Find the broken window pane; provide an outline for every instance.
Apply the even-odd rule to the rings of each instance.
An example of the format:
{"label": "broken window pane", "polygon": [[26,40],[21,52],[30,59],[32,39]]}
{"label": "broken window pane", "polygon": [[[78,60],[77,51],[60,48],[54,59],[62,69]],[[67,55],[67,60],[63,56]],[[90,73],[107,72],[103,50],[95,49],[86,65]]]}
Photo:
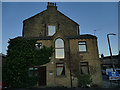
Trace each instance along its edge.
{"label": "broken window pane", "polygon": [[42,47],[42,43],[36,43],[35,45],[36,49],[41,49]]}
{"label": "broken window pane", "polygon": [[56,66],[56,75],[58,76],[65,75],[65,71],[64,64],[62,63],[57,63]]}
{"label": "broken window pane", "polygon": [[51,36],[55,34],[56,30],[55,26],[53,26],[49,25],[48,28],[48,36]]}

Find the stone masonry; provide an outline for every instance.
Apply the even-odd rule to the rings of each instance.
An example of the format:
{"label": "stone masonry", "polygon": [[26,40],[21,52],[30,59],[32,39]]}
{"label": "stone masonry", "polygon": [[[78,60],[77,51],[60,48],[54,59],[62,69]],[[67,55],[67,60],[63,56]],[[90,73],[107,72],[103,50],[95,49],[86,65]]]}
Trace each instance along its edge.
{"label": "stone masonry", "polygon": [[[51,60],[49,63],[41,66],[39,67],[46,66],[46,86],[54,87],[56,86],[60,86],[71,87],[70,69],[68,67],[68,63],[65,62],[70,62],[71,57],[72,59],[77,58],[79,61],[80,59],[78,71],[79,70],[81,69],[80,64],[80,62],[87,62],[88,64],[88,69],[89,73],[92,77],[93,83],[98,85],[101,86],[102,84],[101,70],[100,67],[99,56],[97,42],[97,37],[94,36],[89,34],[81,35],[80,36],[79,24],[72,20],[68,17],[63,14],[59,11],[57,9],[56,3],[48,3],[47,8],[47,9],[41,12],[36,15],[29,18],[23,21],[23,37],[32,38],[38,38],[37,43],[42,43],[42,47],[44,45],[48,47],[53,46],[55,49],[55,41],[59,38],[61,38],[64,42],[64,57],[63,59],[59,59],[55,57],[55,53],[52,54],[54,55],[50,58]],[[65,69],[65,75],[59,76],[56,75],[56,63],[64,63]],[[80,42],[81,41],[86,42],[86,48],[87,48],[86,52],[79,52],[78,42]],[[55,34],[51,36],[48,35],[48,26],[51,25],[52,25],[56,27],[55,30]],[[72,83],[73,87],[77,87],[77,79],[73,74],[72,79]],[[76,59],[73,61],[76,62]]]}

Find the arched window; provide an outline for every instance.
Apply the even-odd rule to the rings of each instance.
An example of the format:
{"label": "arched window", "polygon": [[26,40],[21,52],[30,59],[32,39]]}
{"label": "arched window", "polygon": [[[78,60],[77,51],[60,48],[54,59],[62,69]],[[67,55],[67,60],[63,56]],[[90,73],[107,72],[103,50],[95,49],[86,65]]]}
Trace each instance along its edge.
{"label": "arched window", "polygon": [[55,58],[58,58],[63,59],[64,57],[64,41],[60,38],[59,38],[55,40]]}

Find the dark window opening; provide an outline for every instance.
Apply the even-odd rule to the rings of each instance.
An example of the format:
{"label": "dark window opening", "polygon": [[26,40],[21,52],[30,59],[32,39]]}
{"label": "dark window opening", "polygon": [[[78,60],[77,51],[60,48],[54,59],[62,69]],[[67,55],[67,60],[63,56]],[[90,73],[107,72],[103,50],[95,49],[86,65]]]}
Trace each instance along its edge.
{"label": "dark window opening", "polygon": [[64,63],[57,63],[56,66],[56,75],[59,76],[64,76],[65,74],[65,70]]}
{"label": "dark window opening", "polygon": [[89,69],[88,62],[80,62],[80,68],[81,74],[89,74]]}
{"label": "dark window opening", "polygon": [[38,75],[38,68],[35,68],[31,67],[33,68],[29,68],[29,77],[39,76]]}

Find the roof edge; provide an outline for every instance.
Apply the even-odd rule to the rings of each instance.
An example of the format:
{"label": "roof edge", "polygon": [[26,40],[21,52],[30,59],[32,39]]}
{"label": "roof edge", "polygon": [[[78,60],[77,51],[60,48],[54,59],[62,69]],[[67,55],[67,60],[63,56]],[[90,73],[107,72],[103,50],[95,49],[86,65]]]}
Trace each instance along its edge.
{"label": "roof edge", "polygon": [[58,10],[56,11],[58,12],[70,20],[78,25],[79,25],[79,24],[67,16]]}
{"label": "roof edge", "polygon": [[67,39],[97,39],[97,37],[90,34],[85,34],[81,35],[76,35],[70,36],[66,36]]}
{"label": "roof edge", "polygon": [[23,19],[23,23],[27,21],[32,18],[33,18],[38,15],[43,13],[43,12],[47,11],[47,9],[43,11],[32,16],[24,20]]}

